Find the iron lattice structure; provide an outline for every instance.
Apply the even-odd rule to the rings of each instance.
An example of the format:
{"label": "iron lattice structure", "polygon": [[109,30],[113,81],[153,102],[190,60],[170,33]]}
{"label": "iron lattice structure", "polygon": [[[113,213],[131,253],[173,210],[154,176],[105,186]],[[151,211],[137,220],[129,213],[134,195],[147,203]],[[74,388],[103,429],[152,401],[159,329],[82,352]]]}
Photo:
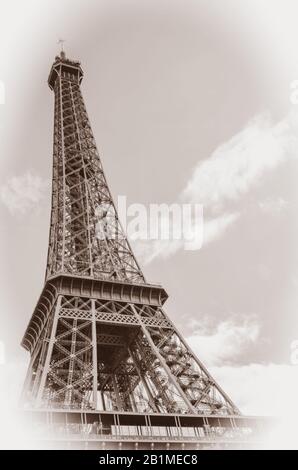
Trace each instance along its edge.
{"label": "iron lattice structure", "polygon": [[[187,440],[180,429],[193,428],[192,439],[199,439],[216,424],[214,435],[226,435],[226,428],[248,427],[235,405],[219,386],[188,346],[162,308],[168,295],[162,287],[147,283],[121,227],[102,167],[80,88],[83,75],[80,63],[68,60],[63,52],[55,60],[50,73],[48,83],[55,96],[52,201],[50,233],[45,285],[21,344],[32,354],[23,393],[24,406],[43,419],[47,418],[53,426],[62,422],[78,436],[85,432],[110,439],[124,440],[128,427],[137,442],[154,437],[147,429],[156,426],[167,430],[167,443],[173,438]],[[132,427],[139,429],[133,434]]]}

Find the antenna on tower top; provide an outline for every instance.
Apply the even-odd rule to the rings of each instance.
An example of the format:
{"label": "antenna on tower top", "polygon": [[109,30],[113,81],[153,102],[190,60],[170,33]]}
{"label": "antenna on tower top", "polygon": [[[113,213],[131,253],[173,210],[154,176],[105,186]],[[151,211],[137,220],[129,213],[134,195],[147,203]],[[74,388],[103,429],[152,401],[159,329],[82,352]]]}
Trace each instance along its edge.
{"label": "antenna on tower top", "polygon": [[66,41],[63,39],[59,39],[58,42],[58,44],[62,45],[61,46],[60,57],[63,59],[65,59],[66,55],[65,57],[64,44]]}

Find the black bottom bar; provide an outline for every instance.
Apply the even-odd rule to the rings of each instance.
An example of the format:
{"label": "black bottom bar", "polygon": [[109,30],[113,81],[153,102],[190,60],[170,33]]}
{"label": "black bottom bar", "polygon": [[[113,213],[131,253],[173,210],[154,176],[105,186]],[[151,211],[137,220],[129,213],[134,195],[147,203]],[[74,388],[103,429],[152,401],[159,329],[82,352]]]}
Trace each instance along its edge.
{"label": "black bottom bar", "polygon": [[108,465],[115,468],[129,468],[134,469],[146,465],[187,465],[189,468],[199,466],[202,468],[211,464],[223,466],[227,465],[231,468],[235,468],[239,469],[239,465],[245,463],[245,467],[256,466],[264,460],[264,464],[268,464],[271,455],[274,459],[274,464],[285,464],[285,452],[252,450],[251,451],[239,450],[233,451],[229,450],[177,451],[89,451],[56,451],[43,451],[39,450],[17,451],[7,451],[3,450],[1,454],[2,459],[10,465],[19,464],[23,467],[27,464],[41,467],[55,465],[60,467],[65,464],[66,468],[77,467],[97,467],[103,465]]}

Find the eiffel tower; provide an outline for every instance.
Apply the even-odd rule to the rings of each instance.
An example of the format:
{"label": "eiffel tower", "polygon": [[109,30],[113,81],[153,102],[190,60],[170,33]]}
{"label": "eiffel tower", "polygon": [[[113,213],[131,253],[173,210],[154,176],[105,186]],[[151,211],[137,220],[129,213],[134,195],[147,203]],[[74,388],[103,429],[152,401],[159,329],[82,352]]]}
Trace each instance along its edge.
{"label": "eiffel tower", "polygon": [[163,309],[167,294],[162,287],[147,282],[121,226],[102,166],[80,88],[83,73],[80,63],[68,59],[63,51],[56,57],[49,74],[48,83],[55,96],[52,195],[52,207],[45,284],[22,340],[22,346],[30,352],[31,359],[23,390],[23,408],[38,424],[43,423],[53,439],[59,441],[62,447],[71,441],[77,446],[92,448],[167,448],[202,447],[246,442],[254,427],[254,421],[240,414],[239,410],[192,351]]}

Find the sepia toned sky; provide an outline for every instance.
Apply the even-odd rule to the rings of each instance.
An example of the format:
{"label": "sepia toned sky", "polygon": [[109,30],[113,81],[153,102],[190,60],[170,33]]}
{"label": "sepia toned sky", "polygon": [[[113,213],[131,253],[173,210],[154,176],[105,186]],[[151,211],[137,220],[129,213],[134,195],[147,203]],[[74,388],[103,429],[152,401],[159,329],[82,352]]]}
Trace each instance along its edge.
{"label": "sepia toned sky", "polygon": [[298,76],[298,5],[291,1],[181,0],[98,0],[0,1],[0,79],[5,88],[5,102],[0,105],[0,323],[0,339],[5,347],[2,379],[15,391],[23,376],[29,358],[19,344],[43,285],[47,250],[50,209],[50,185],[52,160],[53,96],[46,83],[49,70],[59,48],[57,40],[64,37],[67,57],[81,61],[85,73],[82,89],[94,133],[113,195],[126,195],[129,203],[191,202],[204,204],[205,243],[199,251],[186,251],[169,243],[133,244],[148,281],[162,284],[168,292],[167,312],[202,360],[244,412],[256,414],[288,413],[296,393],[298,369],[291,364],[291,343],[298,338],[297,311],[298,304],[297,227],[298,109],[290,102],[291,84]]}

